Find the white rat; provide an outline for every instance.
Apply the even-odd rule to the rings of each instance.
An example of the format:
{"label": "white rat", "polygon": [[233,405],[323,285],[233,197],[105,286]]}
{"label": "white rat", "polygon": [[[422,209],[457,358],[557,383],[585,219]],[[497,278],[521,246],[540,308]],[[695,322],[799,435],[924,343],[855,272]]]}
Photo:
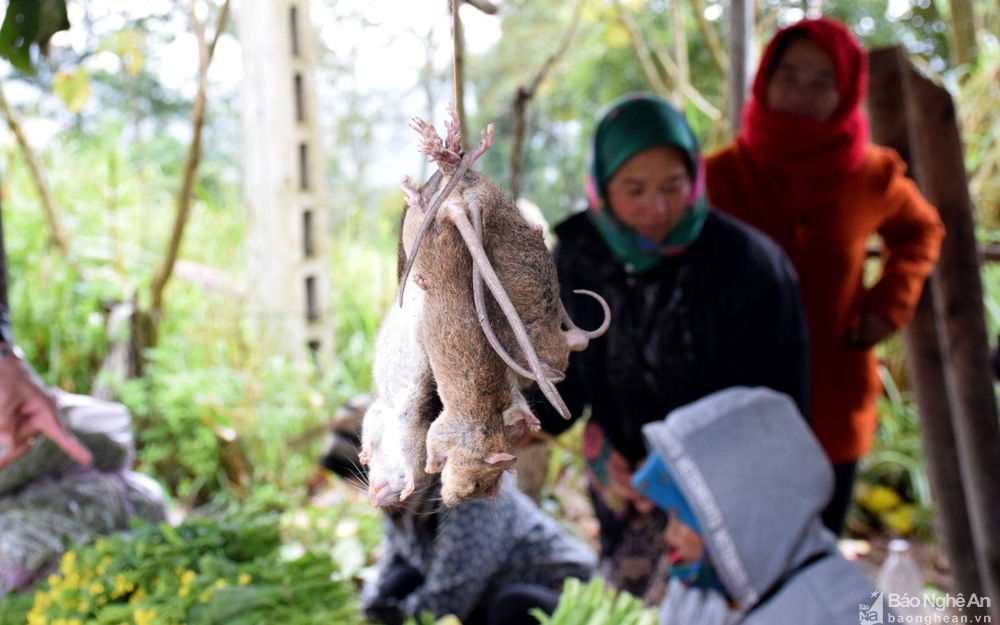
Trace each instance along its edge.
{"label": "white rat", "polygon": [[426,448],[425,443],[427,431],[438,410],[436,394],[430,365],[423,347],[417,340],[417,330],[422,316],[425,294],[423,289],[411,288],[405,290],[401,306],[394,300],[383,318],[376,337],[373,370],[375,397],[363,420],[361,462],[368,465],[369,498],[373,506],[377,508],[404,501],[425,477]]}

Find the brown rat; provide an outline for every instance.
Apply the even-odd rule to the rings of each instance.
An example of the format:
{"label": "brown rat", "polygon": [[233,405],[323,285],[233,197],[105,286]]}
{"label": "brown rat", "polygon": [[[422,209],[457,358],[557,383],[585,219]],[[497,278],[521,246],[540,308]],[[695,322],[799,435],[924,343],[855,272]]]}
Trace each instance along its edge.
{"label": "brown rat", "polygon": [[[421,151],[434,159],[440,169],[419,192],[405,178],[403,186],[409,205],[420,210],[407,210],[401,230],[401,251],[409,258],[403,276],[416,264],[415,280],[425,288],[427,259],[418,259],[420,242],[430,229],[439,232],[443,223],[450,222],[457,227],[472,259],[474,291],[480,325],[496,351],[512,369],[524,378],[537,382],[543,393],[564,417],[570,416],[552,382],[562,379],[569,352],[585,349],[589,340],[603,334],[610,322],[610,313],[606,304],[596,293],[581,291],[598,299],[605,312],[605,322],[595,331],[585,332],[576,327],[569,318],[559,298],[559,287],[554,263],[544,242],[540,229],[529,224],[511,198],[503,193],[487,178],[467,168],[492,144],[492,124],[483,132],[480,146],[469,156],[461,152],[457,115],[451,107],[452,123],[447,123],[447,140],[443,143],[431,125],[418,119],[413,124],[424,138]],[[484,279],[503,315],[487,314],[481,291]],[[458,196],[444,216],[436,213],[443,199],[453,200]],[[448,264],[471,261],[466,257],[444,258]],[[509,354],[519,352],[524,367]],[[561,330],[564,322],[569,329]]]}
{"label": "brown rat", "polygon": [[[608,324],[593,333],[582,332],[569,322],[570,330],[562,331],[562,323],[568,320],[562,307],[554,263],[539,231],[524,219],[512,199],[501,192],[489,179],[467,168],[491,144],[492,126],[483,135],[483,142],[471,156],[460,153],[456,119],[448,128],[447,142],[442,143],[431,125],[418,120],[414,124],[424,137],[423,151],[434,158],[440,169],[419,192],[406,179],[404,185],[408,206],[401,231],[401,249],[414,273],[414,281],[427,291],[419,338],[426,350],[444,409],[428,431],[426,472],[442,471],[442,498],[449,507],[466,498],[493,495],[503,470],[511,467],[515,459],[508,451],[510,435],[526,426],[537,430],[538,424],[521,397],[517,375],[538,382],[554,405],[569,416],[552,383],[561,378],[568,362],[569,351],[584,348],[589,339],[599,335]],[[483,297],[481,283],[484,279],[494,297]],[[527,363],[527,368],[515,361],[515,355]],[[442,207],[436,215],[433,205]]]}
{"label": "brown rat", "polygon": [[453,506],[464,499],[494,495],[502,472],[512,466],[515,457],[508,453],[509,443],[503,415],[516,402],[515,387],[507,366],[494,351],[476,321],[475,305],[471,296],[472,266],[470,261],[454,262],[455,258],[469,257],[464,242],[454,225],[446,221],[440,230],[429,233],[423,249],[421,273],[427,292],[419,339],[426,351],[437,383],[443,410],[431,425],[426,437],[427,457],[426,472],[442,472],[441,496],[446,505]]}

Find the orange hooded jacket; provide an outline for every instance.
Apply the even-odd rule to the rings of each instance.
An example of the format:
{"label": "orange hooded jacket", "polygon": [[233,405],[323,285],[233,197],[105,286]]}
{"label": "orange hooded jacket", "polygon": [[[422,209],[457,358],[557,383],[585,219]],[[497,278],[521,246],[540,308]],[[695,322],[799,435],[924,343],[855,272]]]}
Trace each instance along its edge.
{"label": "orange hooded jacket", "polygon": [[[913,182],[905,176],[905,166],[893,149],[867,145],[861,167],[845,176],[837,186],[794,206],[784,200],[787,193],[773,173],[754,162],[738,142],[707,158],[707,180],[710,203],[765,232],[783,248],[799,274],[803,303],[810,328],[812,375],[811,425],[833,464],[859,460],[869,449],[877,424],[875,400],[882,388],[873,350],[848,347],[844,338],[863,311],[876,312],[899,329],[910,320],[924,282],[937,259],[944,230],[935,208],[924,199]],[[875,283],[866,287],[864,271],[870,234],[877,233],[883,242],[881,274]]]}

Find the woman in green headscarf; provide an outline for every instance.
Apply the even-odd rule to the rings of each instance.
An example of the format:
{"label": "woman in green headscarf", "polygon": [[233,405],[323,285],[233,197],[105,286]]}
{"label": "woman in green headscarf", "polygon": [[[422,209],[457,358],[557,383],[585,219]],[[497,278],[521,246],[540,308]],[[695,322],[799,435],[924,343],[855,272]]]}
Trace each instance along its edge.
{"label": "woman in green headscarf", "polygon": [[[602,573],[615,585],[652,602],[660,600],[653,585],[659,560],[667,551],[661,536],[667,517],[631,488],[631,475],[647,454],[640,426],[661,419],[673,409],[730,386],[766,386],[790,395],[803,410],[808,404],[808,350],[805,325],[795,274],[781,250],[757,231],[709,208],[704,197],[703,166],[696,138],[681,114],[657,97],[639,94],[617,100],[601,118],[594,135],[588,184],[589,210],[573,215],[557,226],[556,260],[567,311],[581,327],[597,327],[603,314],[590,298],[573,297],[573,289],[589,289],[602,295],[611,307],[611,328],[585,351],[574,354],[560,391],[575,420],[589,407],[590,416],[584,432],[584,449],[589,485],[600,526]],[[555,434],[570,426],[541,401],[533,402],[546,430]]]}

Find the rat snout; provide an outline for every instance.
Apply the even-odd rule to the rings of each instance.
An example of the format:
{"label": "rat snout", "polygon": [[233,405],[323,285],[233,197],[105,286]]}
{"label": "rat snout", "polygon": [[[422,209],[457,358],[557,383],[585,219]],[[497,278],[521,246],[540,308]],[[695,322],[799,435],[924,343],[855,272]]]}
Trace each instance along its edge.
{"label": "rat snout", "polygon": [[396,498],[397,494],[390,486],[388,479],[383,478],[374,480],[369,484],[369,497],[371,505],[375,508],[380,508],[390,503]]}

